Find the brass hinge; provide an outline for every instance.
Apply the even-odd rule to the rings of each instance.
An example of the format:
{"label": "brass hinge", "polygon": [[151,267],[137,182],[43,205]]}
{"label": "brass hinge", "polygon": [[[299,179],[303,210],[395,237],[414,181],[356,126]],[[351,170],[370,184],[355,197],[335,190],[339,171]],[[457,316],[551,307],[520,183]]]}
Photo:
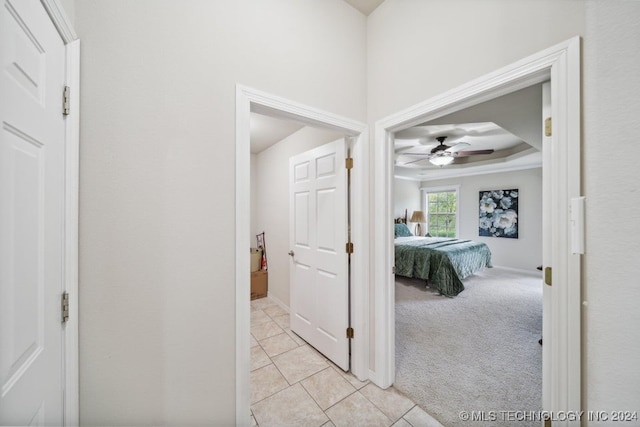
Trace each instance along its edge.
{"label": "brass hinge", "polygon": [[349,157],[345,159],[345,168],[349,170],[353,168],[353,158]]}
{"label": "brass hinge", "polygon": [[346,335],[348,339],[353,339],[354,337],[354,329],[352,327],[348,327],[346,330]]}
{"label": "brass hinge", "polygon": [[354,252],[354,246],[352,242],[348,242],[347,244],[346,242],[346,253],[351,254]]}
{"label": "brass hinge", "polygon": [[66,116],[70,114],[70,88],[69,86],[65,86],[63,90],[63,115]]}
{"label": "brass hinge", "polygon": [[545,415],[544,420],[544,427],[552,427],[551,418],[547,415]]}
{"label": "brass hinge", "polygon": [[544,271],[544,281],[546,285],[552,286],[552,268],[550,267],[546,267]]}
{"label": "brass hinge", "polygon": [[545,132],[545,136],[548,137],[552,136],[552,119],[553,118],[549,117],[545,120],[544,124]]}
{"label": "brass hinge", "polygon": [[66,323],[69,319],[69,295],[66,291],[62,294],[61,303],[62,323]]}

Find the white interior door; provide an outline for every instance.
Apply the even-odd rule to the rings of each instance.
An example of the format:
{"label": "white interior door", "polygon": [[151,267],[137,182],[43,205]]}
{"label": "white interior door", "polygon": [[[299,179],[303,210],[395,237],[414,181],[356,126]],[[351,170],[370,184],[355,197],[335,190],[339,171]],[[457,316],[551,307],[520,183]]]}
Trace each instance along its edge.
{"label": "white interior door", "polygon": [[61,321],[61,295],[63,291],[64,239],[64,166],[65,133],[62,105],[65,70],[65,46],[39,0],[2,0],[0,11],[1,32],[0,51],[2,69],[0,83],[0,192],[0,425],[63,425],[63,327]]}
{"label": "white interior door", "polygon": [[346,334],[348,323],[348,256],[346,252],[347,234],[347,202],[345,156],[345,140],[338,140],[291,158],[290,163],[290,293],[291,329],[311,345],[344,370],[349,370],[349,344]]}

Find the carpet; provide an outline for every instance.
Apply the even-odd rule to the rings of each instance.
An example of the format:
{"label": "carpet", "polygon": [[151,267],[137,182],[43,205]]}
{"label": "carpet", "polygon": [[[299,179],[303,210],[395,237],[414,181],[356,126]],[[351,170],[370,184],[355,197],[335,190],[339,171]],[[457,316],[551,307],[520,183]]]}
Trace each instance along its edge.
{"label": "carpet", "polygon": [[[424,286],[425,281],[396,277],[396,379],[394,386],[446,426],[487,426],[514,425],[514,421],[506,419],[520,414],[504,414],[499,411],[541,411],[542,369],[542,347],[538,342],[542,332],[542,281],[540,276],[522,274],[498,267],[482,271],[464,280],[465,290],[454,298],[447,298]],[[460,411],[475,412],[476,421],[462,421]],[[515,423],[520,426],[539,426],[541,422],[524,420]]]}

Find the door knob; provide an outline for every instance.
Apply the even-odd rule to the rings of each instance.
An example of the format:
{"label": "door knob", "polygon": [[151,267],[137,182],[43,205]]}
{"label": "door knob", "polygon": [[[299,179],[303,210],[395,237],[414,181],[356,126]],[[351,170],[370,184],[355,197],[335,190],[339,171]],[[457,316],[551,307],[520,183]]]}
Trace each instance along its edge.
{"label": "door knob", "polygon": [[294,251],[292,250],[291,249],[288,253],[289,256],[293,257],[294,255]]}

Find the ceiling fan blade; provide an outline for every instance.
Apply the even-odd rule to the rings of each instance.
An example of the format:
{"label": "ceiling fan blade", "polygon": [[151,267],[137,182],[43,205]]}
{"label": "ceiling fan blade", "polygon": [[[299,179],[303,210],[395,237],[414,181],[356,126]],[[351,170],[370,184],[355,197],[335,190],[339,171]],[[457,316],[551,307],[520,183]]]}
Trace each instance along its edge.
{"label": "ceiling fan blade", "polygon": [[401,152],[403,153],[398,153],[402,155],[413,156],[427,156],[431,157],[433,154],[428,152],[426,153],[415,153]]}
{"label": "ceiling fan blade", "polygon": [[461,150],[470,146],[470,144],[464,142],[460,142],[453,146],[452,146],[445,150],[446,151],[450,153],[455,153],[460,151]]}
{"label": "ceiling fan blade", "polygon": [[473,156],[474,155],[492,154],[495,151],[492,149],[489,149],[485,150],[465,151],[459,151],[454,155],[457,157]]}
{"label": "ceiling fan blade", "polygon": [[431,157],[424,157],[426,158],[422,158],[410,161],[402,164],[402,166],[403,166],[419,162],[425,160],[427,160]]}

